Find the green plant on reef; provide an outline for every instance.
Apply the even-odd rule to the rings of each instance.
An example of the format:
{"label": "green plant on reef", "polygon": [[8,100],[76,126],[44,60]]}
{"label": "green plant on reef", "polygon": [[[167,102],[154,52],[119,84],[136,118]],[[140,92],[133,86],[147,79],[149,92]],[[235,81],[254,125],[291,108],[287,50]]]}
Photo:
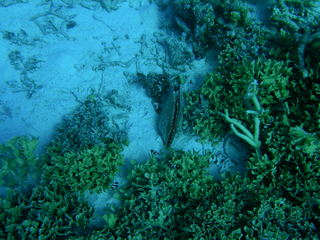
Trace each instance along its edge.
{"label": "green plant on reef", "polygon": [[310,156],[320,156],[320,137],[319,133],[310,133],[304,130],[303,128],[299,127],[291,127],[289,133],[293,141],[293,142],[297,147]]}
{"label": "green plant on reef", "polygon": [[[176,18],[176,23],[186,30],[186,34],[195,34],[196,41],[205,48],[204,43],[217,43],[224,37],[220,44],[219,66],[213,72],[208,74],[200,89],[187,94],[187,104],[185,114],[195,134],[207,140],[212,140],[231,131],[255,150],[246,161],[246,170],[242,174],[228,173],[218,180],[209,175],[208,169],[212,164],[210,154],[200,155],[194,152],[167,150],[159,155],[152,155],[150,161],[134,165],[128,177],[128,183],[119,191],[123,205],[117,209],[106,210],[102,218],[106,224],[99,229],[91,228],[92,210],[82,198],[82,191],[99,192],[107,190],[122,161],[120,153],[122,149],[119,133],[108,127],[108,116],[99,97],[92,94],[58,130],[56,137],[49,147],[42,163],[43,177],[41,183],[29,192],[21,192],[17,190],[8,190],[5,196],[0,196],[0,239],[7,239],[153,239],[220,239],[224,240],[245,239],[320,239],[320,83],[320,57],[315,53],[319,46],[319,16],[312,7],[320,1],[284,0],[270,1],[273,8],[270,21],[271,29],[260,34],[257,26],[248,26],[245,21],[248,12],[242,11],[243,1],[191,1],[174,1],[174,10],[183,21]],[[36,139],[18,137],[0,146],[2,168],[0,173],[1,181],[14,186],[27,178],[37,158],[34,154]],[[218,34],[209,39],[214,32]],[[204,28],[198,28],[203,22]]]}
{"label": "green plant on reef", "polygon": [[14,239],[24,239],[28,240],[35,239],[65,239],[69,236],[75,236],[84,234],[87,229],[89,221],[92,215],[92,210],[80,197],[73,194],[56,182],[52,181],[49,183],[36,186],[31,193],[27,193],[23,194],[17,191],[8,191],[6,197],[0,197],[0,238],[9,240]]}
{"label": "green plant on reef", "polygon": [[49,154],[47,163],[44,166],[44,177],[48,180],[52,178],[54,179],[62,185],[74,192],[82,192],[86,191],[95,192],[100,192],[109,189],[112,181],[120,166],[123,162],[123,158],[120,153],[122,150],[122,146],[116,143],[111,140],[107,140],[105,144],[101,145],[96,145],[77,151],[71,151],[64,154],[63,155],[55,153],[55,149],[52,150],[48,149]]}
{"label": "green plant on reef", "polygon": [[250,14],[250,7],[244,0],[218,1],[204,0],[200,1],[196,0],[184,1],[156,1],[161,2],[160,6],[167,6],[171,7],[174,13],[175,27],[186,35],[191,40],[194,47],[193,51],[197,57],[205,55],[209,47],[213,45],[220,47],[224,46],[229,40],[230,38],[234,39],[238,35],[246,31],[246,28],[249,28],[253,20]]}
{"label": "green plant on reef", "polygon": [[106,228],[93,235],[113,239],[231,239],[260,239],[267,237],[274,239],[282,239],[282,237],[294,237],[298,239],[310,239],[317,236],[316,227],[319,222],[320,203],[319,198],[319,185],[313,185],[316,177],[311,180],[300,178],[300,184],[308,184],[309,191],[295,199],[296,195],[290,195],[289,188],[285,189],[287,180],[282,177],[285,171],[282,172],[282,176],[275,176],[273,180],[274,184],[266,184],[262,181],[254,181],[258,176],[251,173],[243,175],[233,174],[225,175],[221,182],[208,175],[207,169],[210,163],[208,156],[200,156],[195,153],[189,153],[177,151],[172,151],[159,158],[152,156],[148,162],[136,165],[130,174],[128,185],[122,191],[124,203],[123,207],[113,214],[106,216],[108,224]]}
{"label": "green plant on reef", "polygon": [[[34,152],[38,142],[37,138],[18,137],[13,139],[6,144],[1,145],[1,163],[5,164],[1,171],[4,180],[21,183],[33,172],[41,173],[41,182],[26,191],[8,190],[0,198],[0,239],[78,239],[93,231],[89,224],[93,216],[93,210],[83,198],[83,192],[99,193],[103,191],[110,190],[110,186],[123,161],[121,154],[122,148],[122,142],[108,138],[107,134],[110,129],[104,129],[108,118],[102,110],[101,104],[96,97],[89,97],[68,121],[64,122],[64,127],[70,127],[64,131],[63,127],[59,127],[56,137],[48,146],[44,155],[38,158]],[[96,133],[96,129],[103,129],[100,135]],[[115,221],[109,220],[109,226]],[[94,113],[95,118],[88,115]],[[77,137],[85,137],[78,140]],[[85,121],[80,124],[81,119]]]}
{"label": "green plant on reef", "polygon": [[317,44],[320,39],[319,26],[320,22],[319,5],[319,0],[277,0],[273,2],[272,11],[270,18],[270,25],[272,26],[271,37],[276,42],[279,47],[277,49],[277,58],[281,59],[281,56],[289,53],[291,60],[295,63],[299,70],[301,75],[306,79],[313,70],[306,64],[308,61],[317,62],[313,59],[318,58],[317,54],[313,54],[317,49]]}
{"label": "green plant on reef", "polygon": [[159,160],[153,156],[148,162],[136,165],[128,177],[129,183],[123,191],[124,204],[123,208],[119,210],[118,217],[113,229],[118,239],[187,239],[183,237],[184,229],[189,227],[194,212],[194,208],[205,201],[210,189],[214,184],[213,178],[207,174],[206,168],[210,165],[208,156],[200,156],[196,154],[172,151]]}
{"label": "green plant on reef", "polygon": [[[211,140],[217,137],[223,137],[229,130],[233,123],[232,132],[254,148],[259,146],[259,153],[253,152],[246,163],[247,170],[244,176],[224,178],[218,192],[213,201],[219,199],[225,204],[217,205],[205,214],[199,214],[203,220],[199,226],[193,225],[193,232],[199,234],[197,239],[262,239],[318,239],[320,222],[319,180],[320,173],[319,142],[320,120],[319,56],[313,53],[317,49],[318,27],[314,26],[318,17],[312,15],[311,11],[284,7],[285,11],[279,13],[279,20],[273,19],[271,24],[278,27],[270,32],[270,39],[277,39],[278,43],[269,48],[269,53],[262,47],[260,56],[252,58],[251,51],[238,55],[243,49],[240,44],[229,43],[221,52],[219,56],[219,65],[213,73],[209,73],[202,86],[199,90],[188,93],[187,98],[188,103],[185,112],[194,132],[203,138]],[[246,195],[238,195],[239,205],[248,203],[252,208],[247,210],[241,209],[234,209],[228,199],[235,195],[235,182],[247,182],[238,188],[239,192],[244,193],[249,192],[253,193],[248,199]],[[247,95],[247,90],[255,79],[258,87],[255,104],[253,98],[243,97]],[[304,55],[296,51],[305,40]],[[227,182],[232,190],[228,193],[222,192]],[[233,219],[229,215],[225,208],[232,209]],[[242,219],[237,222],[237,213],[241,213]],[[219,219],[227,219],[218,226]],[[227,216],[220,217],[222,209]],[[217,226],[214,230],[204,226]],[[309,15],[306,21],[302,12]],[[307,70],[308,74],[304,74],[303,67]],[[314,17],[315,21],[309,25],[310,21]],[[276,16],[275,9],[271,18]],[[246,44],[242,44],[246,52]],[[225,197],[222,201],[220,193]],[[281,32],[278,36],[272,34]],[[251,114],[245,114],[248,109]],[[264,111],[257,111],[262,107]],[[281,21],[287,17],[286,22]],[[291,37],[296,33],[296,38]]]}
{"label": "green plant on reef", "polygon": [[[259,121],[264,124],[272,124],[273,116],[269,112],[277,112],[284,122],[287,118],[288,112],[287,108],[289,95],[289,79],[292,74],[292,70],[289,66],[289,61],[279,61],[272,59],[266,59],[262,57],[254,61],[245,59],[235,64],[232,61],[220,66],[214,73],[208,74],[200,90],[189,93],[186,100],[187,104],[185,112],[194,132],[198,135],[205,139],[214,139],[225,135],[230,129],[226,122],[223,112],[228,108],[228,113],[232,118],[242,122],[242,126],[253,126],[254,132],[261,136],[264,134],[264,129],[257,131]],[[255,95],[250,89],[253,89],[253,82],[257,83],[259,87],[259,96],[254,97]],[[221,54],[221,64],[224,64],[225,55],[229,55],[229,48]],[[252,121],[249,115],[253,115],[256,120]],[[264,107],[260,113],[260,105]],[[259,120],[257,118],[257,112],[259,112]],[[256,145],[251,142],[250,145]]]}
{"label": "green plant on reef", "polygon": [[4,144],[0,144],[0,164],[1,168],[0,173],[0,186],[15,186],[21,184],[30,177],[34,179],[37,175],[36,170],[36,164],[38,159],[35,153],[36,149],[38,145],[38,138],[33,137],[20,136],[22,137],[15,137],[10,140]]}
{"label": "green plant on reef", "polygon": [[65,119],[56,130],[56,134],[52,142],[48,145],[44,160],[42,164],[44,178],[47,180],[54,179],[62,185],[74,192],[83,192],[87,191],[94,192],[101,192],[110,188],[110,185],[123,162],[123,158],[120,153],[126,136],[121,129],[111,126],[107,107],[105,108],[101,97],[93,91],[91,94],[86,97],[85,101],[80,103],[77,109]]}
{"label": "green plant on reef", "polygon": [[284,0],[285,3],[292,4],[297,6],[303,9],[306,8],[314,8],[319,7],[320,1],[318,0]]}

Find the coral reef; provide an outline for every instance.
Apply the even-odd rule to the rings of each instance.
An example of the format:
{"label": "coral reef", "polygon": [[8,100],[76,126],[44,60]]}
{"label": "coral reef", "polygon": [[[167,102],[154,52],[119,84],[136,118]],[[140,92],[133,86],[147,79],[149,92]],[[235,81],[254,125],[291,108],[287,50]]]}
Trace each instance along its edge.
{"label": "coral reef", "polygon": [[38,138],[32,137],[20,136],[22,137],[15,137],[10,140],[5,144],[0,144],[0,164],[1,168],[0,175],[0,186],[8,186],[12,187],[16,185],[20,185],[27,184],[24,182],[30,178],[37,179],[36,166],[38,158],[35,152],[38,144]]}
{"label": "coral reef", "polygon": [[31,194],[22,194],[18,191],[14,191],[8,192],[6,198],[0,197],[0,237],[4,239],[53,239],[64,238],[68,236],[74,236],[78,234],[84,234],[88,225],[93,210],[80,197],[70,192],[52,180],[49,182],[35,187]]}
{"label": "coral reef", "polygon": [[119,169],[119,166],[123,163],[123,159],[120,153],[122,149],[121,146],[107,139],[105,144],[95,145],[79,151],[70,151],[62,155],[53,153],[56,151],[48,150],[50,154],[50,159],[44,167],[44,176],[47,178],[54,178],[60,186],[64,186],[72,192],[82,192],[86,191],[95,192],[100,192],[109,189],[114,178]]}
{"label": "coral reef", "polygon": [[307,54],[308,48],[315,49],[311,42],[319,41],[319,27],[320,21],[319,12],[316,7],[320,5],[318,1],[302,1],[298,0],[288,1],[278,0],[274,2],[272,14],[270,18],[270,24],[274,27],[272,32],[273,36],[272,35],[273,40],[278,42],[283,47],[279,49],[279,54],[290,53],[292,58],[295,62],[301,73],[304,78],[308,77],[310,71],[304,62],[309,58],[313,58],[312,54]]}
{"label": "coral reef", "polygon": [[210,195],[209,189],[214,186],[214,182],[212,178],[206,174],[206,169],[209,165],[209,157],[196,155],[197,154],[178,152],[170,152],[159,158],[153,157],[144,164],[136,165],[128,178],[129,183],[123,191],[124,197],[124,205],[119,214],[118,220],[114,229],[118,239],[128,239],[132,238],[141,239],[163,239],[167,238],[176,239],[183,239],[185,234],[191,223],[192,216],[194,216],[196,206]]}
{"label": "coral reef", "polygon": [[[0,198],[1,204],[0,208],[1,212],[0,237],[8,239],[32,239],[36,238],[43,239],[80,236],[92,231],[90,224],[94,219],[94,212],[84,197],[84,192],[97,193],[110,190],[114,192],[113,187],[115,175],[119,172],[119,168],[123,162],[121,154],[123,141],[119,141],[116,135],[112,135],[115,139],[110,138],[106,135],[93,135],[92,131],[101,129],[107,131],[104,120],[108,120],[102,109],[102,100],[93,94],[88,96],[85,100],[69,119],[64,121],[58,130],[54,139],[48,146],[44,155],[38,157],[34,152],[38,142],[36,138],[18,137],[11,140],[6,144],[1,145],[1,181],[7,186],[17,186],[17,189],[9,190]],[[22,185],[31,172],[41,179],[26,191],[20,191],[25,189]],[[96,112],[95,118],[86,114]],[[75,126],[78,121],[78,129],[69,126]],[[84,121],[79,124],[80,119]],[[96,138],[94,142],[92,136]]]}
{"label": "coral reef", "polygon": [[[198,0],[180,1],[161,1],[161,7],[168,7],[173,11],[172,24],[178,34],[189,40],[197,57],[203,56],[209,48],[219,47],[219,66],[207,75],[199,89],[186,93],[186,107],[182,109],[177,95],[178,87],[171,83],[172,78],[163,74],[139,75],[139,81],[158,105],[158,111],[169,117],[163,124],[165,146],[169,147],[174,137],[183,110],[185,122],[196,136],[212,143],[221,139],[238,139],[240,147],[247,151],[243,172],[226,172],[218,179],[211,176],[209,170],[212,165],[212,153],[186,152],[165,148],[158,153],[153,151],[148,161],[138,164],[133,161],[127,164],[127,183],[114,190],[115,178],[123,161],[121,151],[126,140],[126,120],[127,106],[120,102],[116,91],[106,95],[92,91],[84,101],[78,99],[79,107],[67,117],[57,129],[56,134],[43,156],[36,156],[34,152],[37,141],[33,138],[16,138],[0,146],[2,168],[0,174],[2,182],[17,187],[0,196],[0,237],[6,239],[215,239],[319,239],[320,225],[320,61],[319,54],[315,54],[319,48],[319,15],[314,7],[320,1],[282,0],[270,0],[271,10],[267,25],[256,20],[250,15],[252,9],[244,1],[236,0],[222,1]],[[118,200],[118,206],[112,205],[113,199],[109,198],[101,218],[105,224],[93,225],[95,221],[93,211],[84,197],[84,192],[104,192]],[[30,169],[41,173],[41,182],[29,191],[21,191],[19,187],[29,174]],[[17,54],[17,67],[24,65]],[[114,108],[121,110],[113,116]],[[165,96],[169,102],[161,100]],[[181,64],[179,58],[175,64]],[[229,140],[224,140],[224,147]],[[185,59],[189,59],[189,51]]]}
{"label": "coral reef", "polygon": [[76,98],[79,102],[78,107],[72,112],[66,116],[62,123],[58,125],[52,145],[51,143],[52,149],[57,149],[58,153],[61,154],[71,151],[79,151],[95,145],[104,145],[110,139],[112,139],[120,145],[127,141],[126,125],[127,121],[126,114],[128,110],[127,106],[120,101],[116,92],[113,92],[104,94],[100,94],[93,90],[92,90],[90,94],[82,101]]}
{"label": "coral reef", "polygon": [[260,104],[256,95],[256,84],[254,81],[254,88],[255,88],[254,92],[250,93],[249,93],[255,107],[255,110],[248,110],[247,113],[253,115],[254,127],[254,133],[251,133],[242,123],[235,119],[231,118],[230,118],[229,114],[228,109],[225,109],[225,111],[223,115],[227,122],[229,122],[233,133],[240,138],[246,142],[256,150],[256,154],[260,156],[260,151],[261,143],[259,139],[260,128],[260,124],[259,115],[260,114],[262,110]]}
{"label": "coral reef", "polygon": [[200,57],[204,56],[210,45],[214,45],[221,47],[225,45],[226,41],[229,41],[230,37],[233,38],[246,27],[248,27],[252,21],[250,14],[250,9],[246,3],[240,0],[224,1],[211,1],[207,0],[203,1],[192,0],[190,1],[174,1],[173,3],[166,1],[159,1],[160,7],[169,7],[174,12],[172,22],[173,20],[173,26],[177,27],[183,35],[192,40],[193,49],[195,56]]}

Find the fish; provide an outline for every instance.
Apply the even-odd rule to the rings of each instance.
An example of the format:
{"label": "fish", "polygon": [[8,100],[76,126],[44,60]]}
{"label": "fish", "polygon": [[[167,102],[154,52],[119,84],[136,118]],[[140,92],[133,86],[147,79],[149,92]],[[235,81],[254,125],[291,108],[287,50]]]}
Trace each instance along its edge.
{"label": "fish", "polygon": [[181,125],[183,117],[183,97],[179,85],[175,86],[170,86],[168,90],[162,97],[161,106],[161,110],[158,121],[158,130],[162,139],[163,143],[166,148],[169,148],[171,145],[177,132]]}

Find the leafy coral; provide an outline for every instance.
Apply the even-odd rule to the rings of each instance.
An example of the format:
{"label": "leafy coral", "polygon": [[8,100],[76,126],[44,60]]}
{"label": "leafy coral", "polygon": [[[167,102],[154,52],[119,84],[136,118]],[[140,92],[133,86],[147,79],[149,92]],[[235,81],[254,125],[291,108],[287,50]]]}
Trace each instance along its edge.
{"label": "leafy coral", "polygon": [[[208,156],[201,157],[193,153],[186,153],[174,151],[159,158],[152,157],[148,162],[135,166],[129,178],[129,185],[123,190],[124,204],[123,208],[118,211],[116,221],[108,231],[101,231],[101,236],[110,236],[112,231],[116,239],[237,239],[241,238],[254,239],[260,239],[267,236],[277,238],[283,237],[308,238],[317,236],[316,229],[319,219],[315,210],[319,212],[318,194],[317,192],[318,186],[312,185],[313,179],[308,184],[308,194],[300,195],[301,199],[292,199],[297,195],[289,195],[289,189],[282,189],[282,185],[276,186],[277,181],[283,183],[288,180],[275,177],[271,180],[275,185],[262,184],[262,181],[252,181],[255,179],[259,180],[259,176],[251,173],[245,176],[230,174],[225,176],[222,181],[217,181],[207,174]],[[315,194],[312,198],[310,194]]]}
{"label": "leafy coral", "polygon": [[53,141],[49,144],[45,155],[45,159],[42,163],[43,174],[46,182],[53,179],[73,192],[83,192],[87,190],[93,192],[99,192],[109,189],[113,179],[123,161],[121,154],[123,141],[126,134],[122,129],[119,129],[114,126],[103,103],[102,98],[93,93],[87,97],[85,101],[80,103],[79,107],[66,119],[62,123],[58,128]]}
{"label": "leafy coral", "polygon": [[[248,222],[241,221],[242,225],[237,228],[218,228],[210,233],[218,239],[229,239],[226,234],[233,239],[243,237],[254,239],[268,238],[277,239],[295,238],[307,239],[318,238],[319,220],[319,132],[319,85],[318,81],[319,71],[319,57],[310,50],[316,50],[316,41],[318,29],[314,24],[318,21],[316,16],[312,14],[313,10],[298,9],[294,10],[289,3],[283,6],[290,12],[279,11],[279,17],[288,17],[284,24],[270,22],[277,28],[269,32],[269,41],[273,42],[269,47],[269,54],[265,48],[261,48],[261,55],[252,60],[251,50],[243,55],[238,54],[241,49],[241,45],[232,43],[226,46],[219,55],[220,65],[213,73],[208,74],[203,85],[199,90],[189,93],[187,97],[188,105],[185,111],[187,117],[192,124],[194,132],[204,138],[212,139],[218,136],[223,136],[231,127],[225,124],[234,122],[221,113],[227,108],[231,117],[240,123],[253,129],[254,123],[245,112],[251,113],[255,108],[246,96],[250,81],[257,81],[257,96],[262,108],[259,118],[261,122],[260,128],[261,154],[253,153],[247,161],[247,172],[241,181],[248,181],[246,187],[239,188],[258,193],[252,197],[257,200],[250,211],[241,211],[243,215],[247,217]],[[197,226],[195,232],[202,232],[204,237],[207,233],[201,226]],[[304,31],[312,31],[308,39],[302,40]],[[296,51],[300,47],[304,43],[303,55]],[[211,219],[205,219],[212,224],[218,216]],[[270,21],[278,21],[274,19],[276,8]],[[227,201],[220,207],[229,206]],[[233,188],[235,182],[231,182],[229,187]],[[213,208],[215,212],[219,212],[220,208]],[[295,31],[297,38],[291,37]],[[309,74],[304,74],[303,67]],[[278,36],[271,34],[281,32]],[[232,193],[225,195],[231,197]],[[314,19],[311,24],[310,19]]]}
{"label": "leafy coral", "polygon": [[8,192],[6,198],[0,197],[0,208],[1,212],[0,217],[0,237],[7,239],[52,239],[65,238],[69,236],[75,236],[80,234],[84,234],[92,214],[92,209],[86,203],[82,201],[80,197],[68,192],[56,182],[52,182],[47,185],[40,185],[33,189],[32,193],[22,194],[16,191]]}
{"label": "leafy coral", "polygon": [[182,32],[190,39],[192,39],[195,55],[198,57],[205,55],[206,52],[212,45],[220,47],[224,46],[228,40],[226,39],[235,37],[238,32],[242,32],[244,28],[248,27],[252,21],[250,14],[250,8],[243,0],[221,1],[214,1],[206,0],[202,1],[194,0],[189,1],[175,1],[171,3],[161,3],[161,6],[165,5],[169,5],[172,9],[174,13],[174,25]]}
{"label": "leafy coral", "polygon": [[[54,141],[49,147],[43,167],[44,175],[42,184],[34,188],[31,194],[10,193],[0,199],[0,237],[9,239],[26,237],[43,239],[54,238],[85,239],[319,239],[320,219],[320,160],[319,156],[320,140],[320,87],[319,83],[320,69],[319,56],[313,53],[319,48],[319,20],[312,5],[319,1],[275,0],[268,29],[258,30],[259,23],[248,27],[248,8],[242,10],[243,1],[175,1],[173,8],[180,20],[176,19],[176,24],[195,37],[198,47],[199,55],[211,44],[217,44],[221,49],[218,68],[208,74],[201,88],[187,94],[186,116],[195,134],[210,140],[223,136],[232,129],[230,123],[236,127],[235,136],[241,129],[246,137],[259,143],[259,152],[252,152],[246,163],[246,171],[241,175],[229,173],[219,181],[210,176],[207,170],[211,163],[210,156],[171,150],[157,156],[153,154],[148,162],[134,166],[128,178],[128,183],[121,191],[124,204],[120,209],[104,214],[106,224],[102,229],[94,231],[88,227],[92,211],[77,193],[87,190],[98,192],[108,188],[110,182],[122,160],[120,131],[112,131],[108,124],[109,117],[104,111],[100,97],[93,96],[87,99],[64,124],[59,130]],[[15,158],[20,159],[21,148],[8,145],[5,149]],[[24,178],[27,172],[19,174]],[[226,108],[229,113],[222,114]],[[243,138],[249,144],[255,145]]]}
{"label": "leafy coral", "polygon": [[79,151],[71,151],[64,154],[63,155],[57,154],[52,151],[48,158],[47,164],[43,167],[44,171],[44,176],[47,180],[54,179],[60,184],[73,192],[83,192],[87,190],[94,192],[100,192],[109,189],[112,181],[120,166],[123,162],[123,158],[120,154],[122,147],[110,140],[102,145],[95,145]]}
{"label": "leafy coral", "polygon": [[190,223],[194,208],[200,204],[205,199],[214,183],[213,178],[206,174],[206,169],[209,165],[208,156],[200,156],[195,154],[179,152],[169,152],[163,159],[159,159],[152,157],[147,163],[137,165],[132,171],[129,177],[129,185],[123,190],[124,196],[124,207],[120,210],[118,220],[114,232],[122,239],[176,239],[183,235],[184,230]]}
{"label": "leafy coral", "polygon": [[38,158],[35,152],[38,145],[38,138],[32,137],[20,136],[22,137],[15,137],[10,140],[6,143],[0,145],[0,163],[1,167],[0,174],[0,185],[11,186],[11,187],[17,185],[21,184],[30,177],[35,179],[37,176],[36,170],[36,166]]}
{"label": "leafy coral", "polygon": [[319,41],[319,25],[320,21],[319,12],[316,8],[320,1],[314,0],[307,1],[293,0],[278,0],[274,2],[272,14],[270,18],[270,23],[273,27],[271,33],[273,42],[277,42],[277,44],[282,47],[277,49],[279,56],[277,57],[281,58],[281,54],[285,54],[290,53],[290,58],[295,62],[295,66],[299,69],[303,77],[308,77],[308,76],[312,70],[305,65],[309,58],[317,57],[309,54],[310,48],[314,50],[313,42]]}
{"label": "leafy coral", "polygon": [[[286,101],[289,95],[288,88],[288,82],[289,78],[292,74],[288,62],[269,59],[259,58],[255,61],[251,61],[246,59],[235,65],[231,64],[224,65],[215,72],[208,74],[200,90],[190,93],[187,99],[186,116],[190,119],[194,131],[202,137],[212,139],[223,135],[229,130],[226,126],[224,118],[220,113],[223,113],[225,109],[228,109],[230,116],[244,122],[246,126],[250,126],[252,122],[246,111],[255,109],[248,95],[248,91],[253,82],[257,82],[257,95],[263,111],[261,114],[262,124],[268,124],[273,120],[270,111],[281,112],[283,117],[286,113]],[[192,102],[192,97],[197,102]]]}
{"label": "leafy coral", "polygon": [[[49,145],[44,156],[39,161],[35,151],[38,142],[37,138],[18,137],[11,140],[6,144],[1,145],[2,154],[4,166],[1,172],[7,183],[20,183],[33,171],[40,173],[42,178],[40,184],[22,193],[8,190],[6,194],[1,197],[1,215],[0,236],[9,239],[53,239],[84,235],[92,231],[89,226],[93,212],[81,195],[84,191],[99,192],[109,189],[114,177],[123,161],[121,154],[122,148],[120,143],[104,136],[95,142],[91,141],[91,132],[73,128],[64,131],[60,128],[56,137]],[[82,129],[86,130],[91,127],[102,127],[103,121],[96,123],[92,118],[88,117],[89,121],[84,124]],[[94,99],[89,99],[84,109],[96,109]],[[77,141],[73,138],[77,136],[89,136],[89,138]],[[73,120],[77,119],[81,112],[84,116],[88,112],[78,111]],[[66,122],[67,127],[72,122]],[[100,111],[100,116],[104,114]]]}

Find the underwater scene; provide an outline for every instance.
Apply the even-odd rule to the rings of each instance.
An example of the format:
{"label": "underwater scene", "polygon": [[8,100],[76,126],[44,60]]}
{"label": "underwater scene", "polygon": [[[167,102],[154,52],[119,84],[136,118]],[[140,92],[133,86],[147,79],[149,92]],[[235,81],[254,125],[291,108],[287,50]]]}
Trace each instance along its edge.
{"label": "underwater scene", "polygon": [[20,239],[119,240],[320,240],[320,0],[0,0],[0,191],[0,239],[13,240]]}

